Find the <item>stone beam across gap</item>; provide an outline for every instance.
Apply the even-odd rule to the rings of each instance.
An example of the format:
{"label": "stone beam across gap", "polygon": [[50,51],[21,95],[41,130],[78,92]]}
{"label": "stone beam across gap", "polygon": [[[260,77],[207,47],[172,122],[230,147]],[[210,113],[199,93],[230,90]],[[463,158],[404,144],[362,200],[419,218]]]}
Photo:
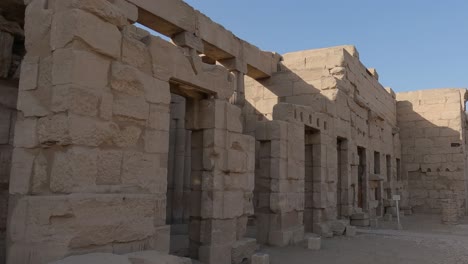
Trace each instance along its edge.
{"label": "stone beam across gap", "polygon": [[276,71],[280,56],[275,53],[263,51],[251,44],[238,38],[234,34],[212,20],[181,0],[127,0],[139,7],[139,17],[138,22],[166,36],[171,37],[185,31],[193,33],[202,39],[204,46],[204,53],[211,58],[218,60],[237,58],[246,63],[248,68],[247,75],[255,79],[258,79],[270,77]]}

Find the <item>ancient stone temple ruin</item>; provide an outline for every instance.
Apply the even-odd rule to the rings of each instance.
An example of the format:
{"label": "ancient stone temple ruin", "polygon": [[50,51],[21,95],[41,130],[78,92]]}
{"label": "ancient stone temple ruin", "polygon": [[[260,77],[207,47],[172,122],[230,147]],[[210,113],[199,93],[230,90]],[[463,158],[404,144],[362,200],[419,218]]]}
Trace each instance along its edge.
{"label": "ancient stone temple ruin", "polygon": [[159,263],[156,259],[170,259],[169,253],[209,264],[237,264],[250,259],[259,245],[285,246],[300,243],[308,232],[325,237],[343,235],[350,226],[368,226],[385,215],[395,215],[397,210],[391,196],[400,195],[401,213],[444,213],[445,221],[452,222],[465,213],[467,194],[465,89],[440,89],[398,93],[382,86],[376,70],[364,67],[354,46],[342,46],[283,54],[263,51],[243,40],[180,0],[3,0],[0,4],[0,193],[1,262],[12,264],[47,264],[71,256],[100,252],[117,263]]}

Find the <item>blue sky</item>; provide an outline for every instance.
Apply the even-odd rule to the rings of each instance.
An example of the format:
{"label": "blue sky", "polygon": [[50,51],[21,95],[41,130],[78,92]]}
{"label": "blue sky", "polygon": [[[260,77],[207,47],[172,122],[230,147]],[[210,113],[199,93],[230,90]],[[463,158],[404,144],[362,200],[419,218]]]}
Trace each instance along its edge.
{"label": "blue sky", "polygon": [[354,0],[298,0],[294,1],[262,0],[239,0],[235,1],[215,0],[184,0],[188,3],[228,29],[241,38],[248,41],[264,50],[275,51],[279,53],[347,44],[355,45],[360,53],[360,58],[367,67],[376,68],[380,76],[380,82],[385,86],[390,86],[396,91],[401,91],[447,87],[468,87],[468,0]]}

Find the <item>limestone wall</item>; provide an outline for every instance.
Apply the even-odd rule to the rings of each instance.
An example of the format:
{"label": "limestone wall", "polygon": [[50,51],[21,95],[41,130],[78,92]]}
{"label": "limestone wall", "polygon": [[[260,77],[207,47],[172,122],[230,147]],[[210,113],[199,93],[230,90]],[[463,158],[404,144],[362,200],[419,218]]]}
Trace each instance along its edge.
{"label": "limestone wall", "polygon": [[397,93],[397,101],[398,125],[401,131],[402,157],[404,171],[408,177],[410,204],[415,212],[434,213],[441,213],[441,200],[446,198],[451,194],[456,194],[465,205],[466,187],[466,179],[465,170],[466,158],[464,138],[465,120],[465,89],[435,89],[401,93]]}
{"label": "limestone wall", "polygon": [[[267,80],[246,79],[246,98],[248,103],[244,109],[245,117],[245,132],[249,134],[258,120],[275,120],[275,107],[282,103],[308,107],[307,113],[295,113],[305,127],[315,126],[320,134],[321,144],[326,145],[320,154],[324,162],[320,183],[322,191],[327,196],[322,208],[316,207],[315,218],[322,222],[337,219],[337,215],[348,216],[358,211],[358,184],[362,185],[364,200],[361,208],[372,215],[381,215],[394,206],[389,199],[392,194],[403,191],[403,182],[396,179],[396,159],[400,159],[400,145],[396,119],[396,101],[392,90],[383,88],[378,82],[378,76],[375,70],[367,70],[359,60],[359,55],[353,46],[344,46],[331,48],[298,52],[283,55],[283,60],[279,66],[280,70]],[[358,177],[359,158],[357,152],[358,146],[366,149],[365,179],[360,184]],[[378,169],[374,169],[374,152],[378,152],[379,160]],[[338,155],[337,140],[342,141],[343,154]],[[318,220],[305,219],[305,222]]]}
{"label": "limestone wall", "polygon": [[227,101],[234,91],[234,79],[232,74],[223,66],[204,64],[194,48],[187,45],[179,46],[155,37],[131,24],[138,19],[138,8],[123,0],[116,1],[98,0],[80,1],[68,0],[60,1],[34,0],[27,6],[25,28],[27,53],[23,62],[18,100],[18,112],[10,180],[10,207],[8,233],[8,263],[45,263],[70,255],[91,252],[110,252],[118,254],[148,249],[169,251],[170,229],[166,220],[171,90],[189,99],[185,128],[193,131],[191,149],[196,154],[191,161],[191,180],[192,184],[190,221],[191,256],[207,263],[231,263],[231,253],[242,260],[246,253],[234,251],[252,242],[243,240],[247,216],[252,213],[252,206],[254,142],[251,136],[242,135],[241,110]]}

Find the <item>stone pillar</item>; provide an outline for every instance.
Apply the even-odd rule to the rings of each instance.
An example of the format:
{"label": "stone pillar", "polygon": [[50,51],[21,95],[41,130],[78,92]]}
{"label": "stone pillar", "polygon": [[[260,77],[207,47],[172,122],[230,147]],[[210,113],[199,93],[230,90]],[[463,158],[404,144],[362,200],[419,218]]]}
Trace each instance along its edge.
{"label": "stone pillar", "polygon": [[245,89],[244,78],[244,74],[238,71],[233,71],[234,76],[236,81],[236,89],[233,94],[233,95],[230,100],[231,104],[237,105],[241,107],[245,104]]}
{"label": "stone pillar", "polygon": [[[259,157],[260,167],[257,171],[256,182],[257,202],[256,200],[257,236],[259,242],[277,246],[284,246],[297,243],[303,239],[304,233],[303,217],[304,211],[304,187],[305,165],[304,154],[305,156],[304,130],[303,126],[282,121],[267,121],[257,123],[256,134],[256,140],[260,141],[260,144],[270,144],[260,149]],[[270,168],[265,170],[266,165]],[[264,151],[269,151],[269,153],[264,153]]]}
{"label": "stone pillar", "polygon": [[459,223],[459,217],[458,198],[456,194],[449,194],[451,195],[447,195],[447,198],[441,199],[442,221],[442,223],[450,225],[455,225]]}
{"label": "stone pillar", "polygon": [[184,189],[186,178],[186,167],[191,164],[187,164],[186,152],[190,147],[187,136],[188,131],[185,128],[185,124],[186,100],[180,96],[172,94],[171,109],[171,119],[170,142],[168,180],[168,218],[171,224],[185,224],[184,218],[185,208]]}
{"label": "stone pillar", "polygon": [[137,13],[137,8],[131,4],[117,5],[105,0],[83,1],[62,0],[58,1],[34,0],[27,7],[25,28],[27,53],[21,76],[21,86],[18,98],[18,115],[15,141],[11,174],[7,255],[7,263],[23,264],[30,263],[40,264],[52,262],[69,255],[103,251],[121,254],[139,250],[153,250],[168,251],[169,229],[165,224],[166,189],[169,131],[169,107],[170,101],[169,82],[153,78],[151,57],[144,40],[150,34],[131,25],[127,19],[135,20],[129,15]]}
{"label": "stone pillar", "polygon": [[240,57],[234,58],[221,60],[220,63],[228,69],[234,76],[236,84],[234,92],[230,100],[231,103],[240,107],[243,107],[245,103],[245,84],[244,77],[248,70],[246,63],[242,61],[242,55],[238,56]]}
{"label": "stone pillar", "polygon": [[[241,109],[222,100],[211,99],[199,101],[197,122],[189,122],[197,127],[188,128],[192,131],[192,189],[193,201],[199,200],[199,206],[193,206],[195,212],[192,216],[190,225],[191,257],[196,258],[205,263],[228,264],[233,261],[231,257],[233,247],[239,248],[246,231],[247,216],[253,214],[252,198],[254,170],[255,163],[254,158],[254,150],[255,146],[253,137],[241,134],[242,130],[241,117]],[[235,252],[237,260],[239,252]]]}

